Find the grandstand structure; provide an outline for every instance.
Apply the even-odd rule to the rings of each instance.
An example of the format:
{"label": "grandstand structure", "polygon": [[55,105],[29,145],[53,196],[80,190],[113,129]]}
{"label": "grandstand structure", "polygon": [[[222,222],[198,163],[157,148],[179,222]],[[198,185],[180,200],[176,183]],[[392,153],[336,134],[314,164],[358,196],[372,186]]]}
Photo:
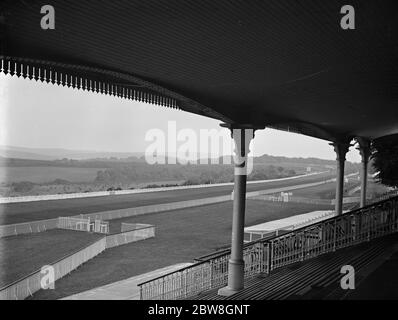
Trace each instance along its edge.
{"label": "grandstand structure", "polygon": [[[297,2],[265,1],[197,1],[191,0],[171,2],[160,0],[149,1],[121,0],[97,4],[71,0],[67,2],[56,0],[50,2],[56,11],[56,26],[54,30],[42,30],[39,26],[40,5],[6,0],[3,9],[1,27],[4,32],[1,49],[1,72],[49,83],[177,109],[220,120],[230,130],[236,145],[231,251],[220,254],[176,272],[142,284],[142,299],[158,298],[163,299],[191,297],[210,289],[216,297],[254,297],[246,291],[255,275],[279,273],[280,277],[271,277],[263,281],[264,290],[282,281],[288,265],[333,254],[335,250],[360,250],[365,242],[376,249],[379,239],[397,232],[398,197],[391,197],[370,205],[366,205],[367,169],[372,141],[398,132],[397,113],[398,91],[396,85],[398,81],[396,9],[392,0],[384,0],[382,9],[377,1],[372,0],[357,6],[353,3],[358,18],[355,30],[344,30],[340,25],[342,3],[338,0]],[[337,174],[335,216],[276,237],[244,244],[244,229],[246,186],[246,167],[250,145],[256,130],[273,128],[302,134],[329,141],[336,152]],[[362,157],[361,184],[361,208],[343,214],[343,194],[345,157],[354,138]],[[256,294],[255,297],[269,298],[267,294]],[[317,265],[314,259],[307,268]],[[287,277],[300,277],[296,272]]]}

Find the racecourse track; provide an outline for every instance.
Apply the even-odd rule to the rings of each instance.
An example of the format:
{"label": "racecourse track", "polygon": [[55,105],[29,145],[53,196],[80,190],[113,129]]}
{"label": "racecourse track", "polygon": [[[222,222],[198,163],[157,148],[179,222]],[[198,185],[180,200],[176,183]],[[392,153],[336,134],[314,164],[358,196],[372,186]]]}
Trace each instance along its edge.
{"label": "racecourse track", "polygon": [[[116,195],[97,197],[55,200],[0,204],[0,224],[10,224],[54,218],[61,216],[70,216],[82,214],[86,214],[103,211],[123,209],[149,205],[197,199],[227,195],[231,193],[233,189],[232,185],[221,186],[205,188],[176,190],[136,194]],[[335,173],[331,172],[327,172],[314,175],[304,176],[300,178],[252,184],[247,184],[247,191],[256,191],[307,183],[323,181],[331,178],[335,178]]]}

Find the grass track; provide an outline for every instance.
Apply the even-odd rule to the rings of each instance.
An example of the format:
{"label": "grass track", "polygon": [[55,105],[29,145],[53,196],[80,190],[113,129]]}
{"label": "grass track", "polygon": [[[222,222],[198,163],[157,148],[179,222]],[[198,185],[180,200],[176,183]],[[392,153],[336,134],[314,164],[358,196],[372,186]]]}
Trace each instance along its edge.
{"label": "grass track", "polygon": [[25,235],[21,235],[3,238],[0,238],[0,288],[27,275],[39,269],[44,265],[49,264],[75,251],[100,237],[100,236],[84,232],[71,231],[67,230],[50,230],[45,232]]}
{"label": "grass track", "polygon": [[[336,189],[336,183],[334,182],[329,183],[313,187],[305,188],[292,191],[293,195],[294,196],[311,198],[312,199],[328,199],[330,200],[335,199]],[[344,184],[344,196],[347,196],[347,191],[359,185],[359,182],[355,181],[351,181]]]}
{"label": "grass track", "polygon": [[[178,210],[116,220],[111,221],[111,229],[119,229],[121,222],[148,223],[156,226],[156,237],[151,239],[114,248],[106,251],[84,265],[70,275],[57,281],[55,290],[39,291],[34,295],[33,299],[54,299],[63,297],[87,290],[173,264],[181,262],[188,262],[198,256],[209,253],[230,243],[232,218],[232,202],[226,202],[217,204]],[[247,200],[246,226],[316,210],[332,208],[328,206],[290,203],[276,203],[253,200]]]}
{"label": "grass track", "polygon": [[[7,204],[0,204],[0,224],[9,224],[26,222],[36,220],[40,220],[53,218],[61,216],[69,216],[103,211],[120,209],[171,202],[220,196],[232,193],[232,186],[224,186],[222,187],[217,187],[158,192],[139,194],[123,195],[99,197],[61,200],[57,200],[30,202]],[[274,182],[257,184],[247,184],[247,191],[254,191],[300,184],[321,181],[335,176],[332,172],[290,180],[286,180]]]}

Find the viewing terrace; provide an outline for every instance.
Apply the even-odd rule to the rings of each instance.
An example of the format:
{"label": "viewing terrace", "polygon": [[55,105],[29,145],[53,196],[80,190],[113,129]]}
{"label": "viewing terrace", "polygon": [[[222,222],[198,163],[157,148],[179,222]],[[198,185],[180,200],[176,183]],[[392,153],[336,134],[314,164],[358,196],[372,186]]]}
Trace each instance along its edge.
{"label": "viewing terrace", "polygon": [[[192,298],[204,291],[211,290],[206,297],[280,298],[298,294],[298,291],[276,293],[270,289],[275,283],[280,288],[293,284],[285,278],[305,279],[310,272],[300,273],[305,268],[322,272],[321,260],[330,258],[333,266],[355,260],[363,266],[383,248],[389,249],[396,237],[390,236],[397,231],[398,197],[393,197],[368,205],[366,196],[368,169],[372,141],[398,133],[398,91],[397,14],[392,0],[384,1],[381,9],[378,1],[351,1],[356,13],[355,29],[344,30],[340,25],[342,1],[255,1],[211,1],[123,0],[102,2],[100,6],[94,2],[53,0],[51,4],[56,10],[55,30],[40,29],[40,4],[27,5],[24,1],[5,0],[0,26],[3,31],[0,50],[1,70],[5,74],[177,109],[220,120],[223,127],[228,128],[235,143],[235,162],[231,249],[176,272],[141,284],[141,299],[165,299]],[[273,128],[302,134],[329,141],[336,153],[337,172],[335,216],[276,237],[244,244],[245,198],[249,148],[256,130]],[[346,155],[354,140],[362,157],[360,208],[343,214],[344,167]],[[269,274],[258,286],[254,284],[253,276]],[[287,265],[302,263],[286,276]],[[308,284],[320,285],[315,276]],[[346,258],[341,261],[336,249]]]}
{"label": "viewing terrace", "polygon": [[[354,264],[358,275],[360,271],[369,272],[366,268],[373,264],[371,271],[383,263],[380,259],[385,259],[398,252],[397,240],[398,222],[398,196],[396,196],[355,210],[276,236],[246,243],[243,247],[244,276],[248,284],[246,289],[228,296],[232,299],[267,299],[306,298],[310,297],[325,298],[337,290],[342,298],[345,292],[339,286],[341,265]],[[192,299],[201,298],[208,299],[221,298],[216,292],[228,282],[228,263],[232,250],[225,250],[199,259],[197,263],[166,275],[141,283],[141,299],[151,299],[162,300],[187,298]],[[333,254],[338,250],[339,254]]]}

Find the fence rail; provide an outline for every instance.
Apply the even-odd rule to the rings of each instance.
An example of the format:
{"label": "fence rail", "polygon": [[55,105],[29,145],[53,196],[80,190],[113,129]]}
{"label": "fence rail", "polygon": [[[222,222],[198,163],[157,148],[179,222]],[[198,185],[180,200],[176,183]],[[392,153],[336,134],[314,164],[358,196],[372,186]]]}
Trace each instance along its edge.
{"label": "fence rail", "polygon": [[[312,258],[316,256],[392,233],[397,232],[398,228],[398,196],[397,196],[324,220],[281,235],[266,239],[262,239],[245,244],[243,253],[245,265],[244,274],[248,278],[260,273],[268,273],[277,268],[296,262]],[[227,283],[228,269],[228,261],[230,254],[230,248],[211,255],[188,267],[154,279],[139,284],[140,288],[140,296],[142,300],[159,299],[157,300],[174,299],[188,297],[206,290],[219,287]]]}
{"label": "fence rail", "polygon": [[[186,208],[223,202],[231,200],[230,195],[223,196],[220,196],[200,199],[196,199],[176,202],[167,203],[137,207],[117,210],[113,210],[73,216],[71,218],[99,220],[108,220],[119,219],[133,216],[142,215],[150,213],[181,209]],[[53,219],[8,225],[0,225],[0,238],[3,237],[45,231],[51,229],[56,229],[58,224],[58,218]]]}
{"label": "fence rail", "polygon": [[[85,262],[91,259],[106,249],[106,240],[105,237],[94,242],[86,247],[64,257],[51,264],[54,269],[54,281],[55,281],[63,277]],[[14,282],[0,289],[0,300],[19,300],[24,299],[41,289],[41,282],[42,276],[41,270],[38,270],[25,277]]]}
{"label": "fence rail", "polygon": [[121,232],[125,232],[129,231],[136,230],[152,226],[148,224],[136,223],[128,223],[122,222],[121,225]]}
{"label": "fence rail", "polygon": [[[78,250],[73,253],[66,256],[49,265],[54,268],[54,281],[58,280],[74,270],[79,266],[98,255],[100,253],[107,249],[133,242],[150,238],[155,236],[155,227],[151,225],[137,224],[136,229],[115,234],[107,235],[83,248]],[[41,270],[38,270],[0,289],[0,300],[18,300],[25,299],[41,289],[41,283],[42,275]]]}
{"label": "fence rail", "polygon": [[[0,198],[0,204],[11,203],[15,203],[37,201],[55,200],[80,198],[95,197],[114,195],[120,195],[135,194],[159,192],[168,191],[192,189],[217,187],[233,185],[233,182],[228,182],[224,183],[204,184],[195,185],[149,188],[144,188],[129,190],[98,191],[94,192],[73,193],[63,194],[42,195],[30,196],[1,197]],[[288,180],[293,180],[305,177],[324,174],[329,171],[323,171],[321,172],[317,172],[282,178],[248,181],[248,184],[255,184]]]}
{"label": "fence rail", "polygon": [[[125,209],[104,211],[87,214],[82,214],[71,217],[75,218],[80,218],[98,220],[108,220],[117,219],[145,214],[186,208],[223,202],[231,200],[231,195],[225,195],[223,196],[213,197],[160,204],[150,205]],[[3,237],[29,233],[35,233],[57,228],[58,218],[45,220],[35,221],[24,223],[5,225],[0,225],[0,238]],[[257,191],[247,192],[247,198],[260,197],[266,194],[279,192],[324,184],[335,180],[335,178],[316,182],[307,183],[289,187],[279,187],[272,189]],[[306,175],[287,178],[258,181],[252,181],[247,183],[255,183],[276,181],[300,178],[306,176]],[[350,174],[346,176],[357,175],[355,174]],[[224,185],[229,185],[232,183],[227,183]],[[210,185],[214,187],[218,185]]]}
{"label": "fence rail", "polygon": [[89,232],[90,230],[90,219],[79,218],[69,217],[59,217],[58,228],[63,229],[79,231],[85,231]]}
{"label": "fence rail", "polygon": [[0,238],[10,236],[14,236],[22,234],[35,233],[41,232],[57,228],[58,224],[58,217],[53,219],[42,220],[16,224],[8,225],[0,225]]}
{"label": "fence rail", "polygon": [[97,219],[93,221],[90,220],[90,218],[63,217],[59,217],[58,225],[57,228],[78,231],[82,231],[100,233],[106,234],[109,233],[109,222]]}
{"label": "fence rail", "polygon": [[121,245],[150,238],[155,236],[155,227],[151,225],[143,225],[132,230],[128,231],[124,231],[120,233],[109,235],[106,238],[106,248],[110,248]]}

